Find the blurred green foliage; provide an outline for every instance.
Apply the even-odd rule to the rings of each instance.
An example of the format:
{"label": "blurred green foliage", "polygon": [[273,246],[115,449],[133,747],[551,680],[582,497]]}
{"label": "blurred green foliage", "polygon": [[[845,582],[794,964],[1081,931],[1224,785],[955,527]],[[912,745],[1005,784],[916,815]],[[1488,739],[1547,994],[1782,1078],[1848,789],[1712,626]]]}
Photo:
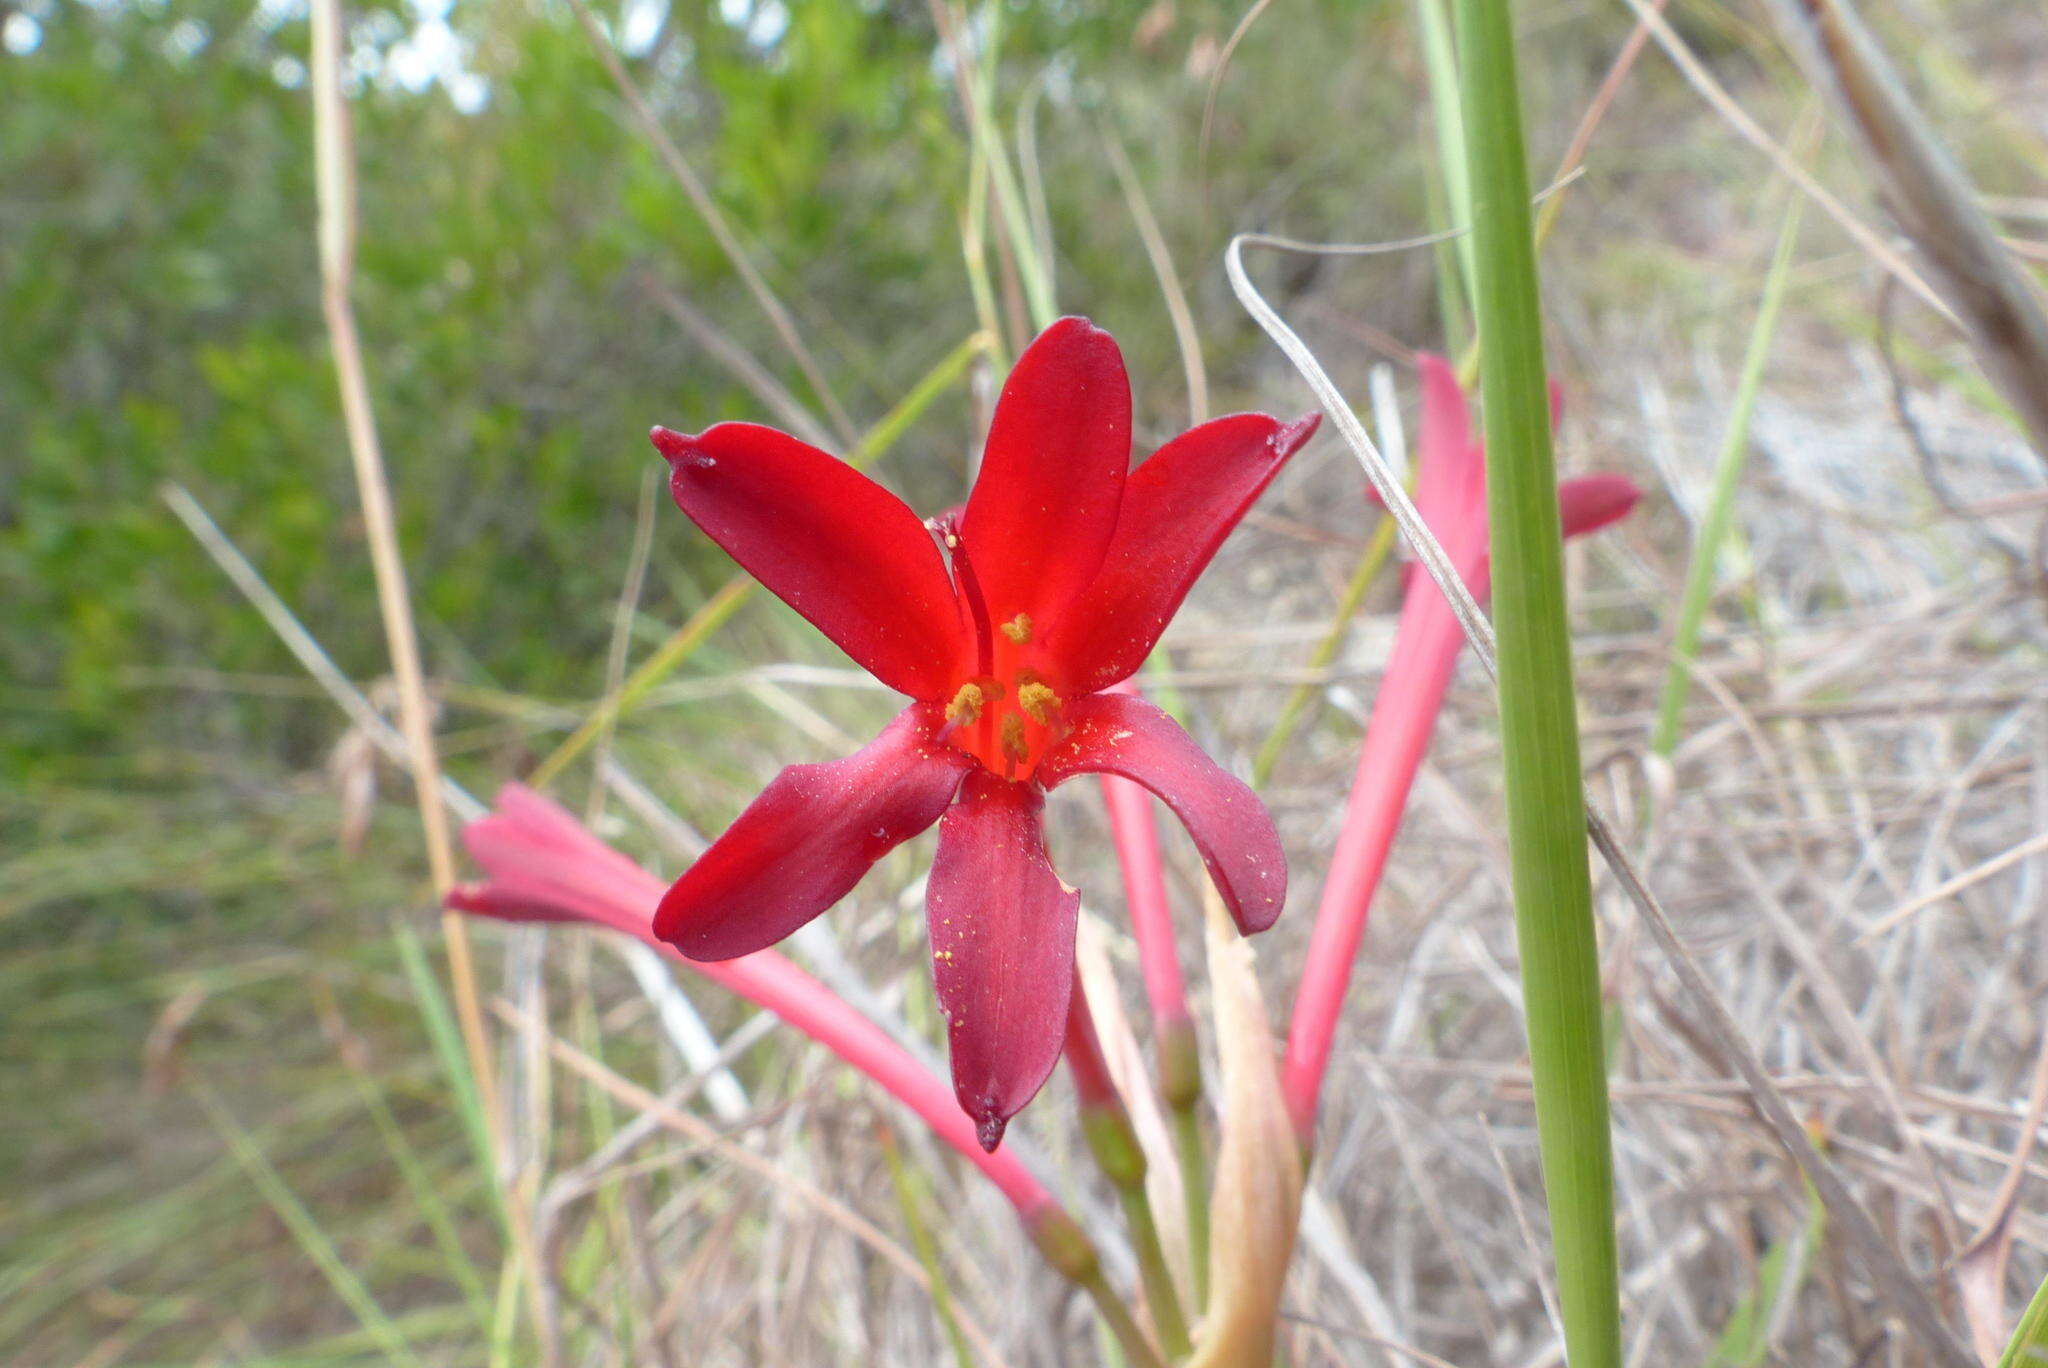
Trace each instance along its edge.
{"label": "blurred green foliage", "polygon": [[[335,730],[331,712],[229,688],[240,674],[294,672],[271,633],[232,593],[156,495],[161,480],[185,482],[352,676],[374,679],[385,661],[317,298],[302,3],[35,0],[17,12],[0,66],[0,313],[7,336],[0,405],[7,420],[0,486],[0,760],[16,772],[112,780],[165,739],[304,765]],[[464,113],[444,80],[421,83],[417,46],[434,8],[355,8],[351,35],[362,195],[357,306],[430,664],[439,674],[541,695],[589,697],[602,687],[603,653],[651,424],[768,416],[656,307],[647,281],[662,280],[810,398],[710,236],[634,127],[569,9],[465,2],[448,16]],[[659,111],[796,315],[856,421],[868,421],[974,324],[958,237],[967,161],[947,62],[922,4],[726,4],[610,15]],[[1236,18],[1222,6],[1185,6],[1164,40],[1134,41],[1135,7],[1013,7],[1003,18],[1006,91],[1044,75],[1058,95],[1038,112],[1065,307],[1097,312],[1127,340],[1138,376],[1176,374],[1156,289],[1096,145],[1093,123],[1106,109],[1135,150],[1184,190],[1160,205],[1187,276],[1221,238],[1189,196],[1204,82],[1182,67]],[[1343,139],[1297,133],[1268,110],[1227,103],[1217,201],[1298,199],[1315,165],[1341,159]],[[666,518],[647,607],[667,617],[685,611],[722,567],[707,547]],[[889,477],[932,500],[951,498],[967,410],[956,402],[896,461]],[[1179,397],[1162,383],[1149,395],[1167,415]]]}

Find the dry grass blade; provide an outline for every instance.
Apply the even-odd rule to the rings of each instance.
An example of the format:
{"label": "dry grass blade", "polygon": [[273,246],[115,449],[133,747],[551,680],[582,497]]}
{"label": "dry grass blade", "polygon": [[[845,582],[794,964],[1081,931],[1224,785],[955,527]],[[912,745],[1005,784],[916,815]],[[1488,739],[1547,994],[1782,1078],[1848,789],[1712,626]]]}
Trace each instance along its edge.
{"label": "dry grass blade", "polygon": [[834,443],[820,422],[745,348],[692,305],[673,286],[650,271],[641,276],[657,305],[766,407],[797,436],[814,446],[829,449]]}
{"label": "dry grass blade", "polygon": [[[931,1283],[917,1258],[851,1207],[810,1182],[727,1137],[709,1123],[665,1102],[661,1097],[626,1078],[564,1040],[507,1002],[496,1000],[492,1010],[512,1028],[544,1030],[549,1051],[556,1061],[618,1102],[652,1118],[656,1123],[717,1154],[720,1158],[760,1178],[773,1189],[798,1200],[869,1248],[913,1283],[930,1293]],[[996,1365],[1005,1362],[984,1329],[956,1305],[953,1310],[959,1326],[985,1361]]]}
{"label": "dry grass blade", "polygon": [[1199,334],[1167,242],[1121,140],[1106,125],[1099,130],[1100,140],[1115,174],[1160,287],[1181,356],[1189,395],[1190,427],[1202,424],[1209,416],[1208,387]]}
{"label": "dry grass blade", "polygon": [[1948,305],[1901,254],[1808,173],[1781,144],[1772,138],[1725,89],[1667,20],[1643,0],[1626,0],[1641,24],[1645,25],[1688,82],[1742,137],[1763,152],[1781,172],[1843,228],[1863,250],[1949,322],[1960,322]]}
{"label": "dry grass blade", "polygon": [[857,430],[835,396],[790,313],[759,272],[725,216],[674,140],[666,133],[641,89],[624,67],[613,44],[583,0],[569,1],[590,43],[653,149],[674,177],[768,319],[810,385],[842,444],[852,445]]}
{"label": "dry grass blade", "polygon": [[[314,0],[311,10],[315,172],[318,203],[317,232],[323,314],[332,345],[347,437],[371,553],[384,634],[399,688],[401,721],[437,900],[455,884],[455,867],[427,696],[406,579],[351,301],[356,231],[355,163],[347,105],[341,86],[343,33],[342,0]],[[460,1025],[486,1128],[496,1154],[504,1153],[495,1075],[480,1007],[466,923],[455,913],[443,913],[443,935]],[[536,1307],[542,1303],[526,1213],[517,1203],[507,1203],[508,1223]]]}
{"label": "dry grass blade", "polygon": [[[1731,1011],[1679,934],[1604,815],[1588,801],[1585,815],[1592,840],[1667,958],[1703,1019],[1698,1023],[1717,1052],[1738,1072],[1770,1133],[1816,1187],[1834,1221],[1865,1266],[1866,1272],[1935,1362],[1947,1368],[1976,1368],[1976,1361],[1948,1329],[1932,1299],[1833,1166],[1818,1150],[1741,1030]],[[1419,563],[1445,595],[1475,654],[1490,677],[1498,677],[1492,626],[1416,510],[1397,477],[1313,353],[1251,283],[1243,265],[1242,250],[1248,244],[1272,245],[1273,239],[1239,235],[1226,250],[1226,269],[1237,298],[1303,375],[1408,541]]]}
{"label": "dry grass blade", "polygon": [[2039,457],[2048,462],[2048,316],[2035,289],[2020,272],[1969,184],[1909,97],[1892,66],[1846,0],[1771,0],[1770,6],[1814,85],[1829,91],[1844,122],[1866,152],[1864,163],[1883,186],[1887,205],[1928,261],[1966,330],[1982,368],[2019,419]]}

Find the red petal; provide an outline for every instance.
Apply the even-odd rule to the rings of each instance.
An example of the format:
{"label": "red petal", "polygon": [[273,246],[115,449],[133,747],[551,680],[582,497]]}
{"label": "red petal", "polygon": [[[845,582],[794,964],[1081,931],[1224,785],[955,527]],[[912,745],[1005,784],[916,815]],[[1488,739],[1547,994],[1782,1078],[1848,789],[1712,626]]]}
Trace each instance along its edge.
{"label": "red petal", "polygon": [[1079,602],[1056,624],[1047,649],[1072,689],[1083,692],[1106,688],[1137,671],[1193,584],[1233,528],[1293,454],[1316,430],[1321,416],[1314,413],[1285,426],[1264,414],[1238,414],[1207,422],[1173,439],[1137,468],[1127,481],[1113,539],[1100,571]]}
{"label": "red petal", "polygon": [[654,934],[694,960],[715,961],[746,955],[781,940],[846,895],[878,858],[928,827],[946,810],[971,759],[935,737],[944,720],[938,707],[914,705],[902,713],[869,745],[841,761],[787,767],[667,892],[655,915]]}
{"label": "red petal", "polygon": [[1270,927],[1284,906],[1287,868],[1275,826],[1253,790],[1215,764],[1164,711],[1134,696],[1105,693],[1074,700],[1064,711],[1073,730],[1040,761],[1035,778],[1048,789],[1080,773],[1112,772],[1146,786],[1175,812],[1193,839],[1218,890],[1243,934],[1252,934]]}
{"label": "red petal", "polygon": [[1042,794],[1034,785],[1008,782],[976,769],[940,823],[938,849],[927,886],[927,908],[938,1002],[947,1021],[956,1097],[977,1126],[983,1148],[995,1149],[1009,1120],[1043,1085],[1061,1054],[1073,973],[1079,895],[1056,876],[1043,849]]}
{"label": "red petal", "polygon": [[939,699],[948,689],[961,640],[958,615],[946,566],[927,529],[906,504],[846,463],[770,427],[724,422],[695,437],[656,427],[651,439],[671,465],[671,489],[678,507],[739,563],[885,684],[921,700]]}
{"label": "red petal", "polygon": [[1080,593],[1099,568],[1114,532],[1130,453],[1131,401],[1121,353],[1111,336],[1080,317],[1057,320],[1027,348],[1007,380],[995,410],[980,471],[962,517],[961,534],[992,617],[1001,622],[1023,612],[1042,622]]}
{"label": "red petal", "polygon": [[1567,479],[1559,487],[1560,516],[1564,535],[1570,537],[1598,530],[1625,517],[1641,499],[1642,491],[1632,480],[1620,475],[1602,474]]}

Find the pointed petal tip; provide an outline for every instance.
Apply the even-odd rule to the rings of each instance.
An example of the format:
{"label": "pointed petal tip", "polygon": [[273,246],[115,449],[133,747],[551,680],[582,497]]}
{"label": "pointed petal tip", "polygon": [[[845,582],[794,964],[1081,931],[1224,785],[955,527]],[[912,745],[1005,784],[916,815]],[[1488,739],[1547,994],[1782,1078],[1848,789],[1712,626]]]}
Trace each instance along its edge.
{"label": "pointed petal tip", "polygon": [[1289,423],[1282,425],[1271,440],[1275,451],[1284,456],[1291,455],[1310,439],[1319,428],[1324,415],[1319,409],[1304,415]]}
{"label": "pointed petal tip", "polygon": [[985,1152],[992,1153],[998,1148],[1005,1133],[1008,1119],[1000,1115],[990,1108],[975,1117],[977,1140]]}
{"label": "pointed petal tip", "polygon": [[686,461],[689,465],[708,467],[714,464],[713,460],[702,451],[701,436],[682,433],[656,424],[650,431],[650,440],[658,452],[670,465],[672,470],[681,467]]}

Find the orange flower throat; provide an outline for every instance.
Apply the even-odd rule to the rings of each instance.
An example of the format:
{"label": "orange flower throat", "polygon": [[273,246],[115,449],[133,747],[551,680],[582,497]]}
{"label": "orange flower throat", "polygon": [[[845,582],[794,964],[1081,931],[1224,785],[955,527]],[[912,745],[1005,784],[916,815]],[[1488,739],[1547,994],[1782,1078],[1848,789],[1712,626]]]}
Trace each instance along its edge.
{"label": "orange flower throat", "polygon": [[973,674],[961,682],[947,705],[945,739],[995,774],[1014,782],[1029,779],[1048,748],[1066,732],[1060,717],[1063,700],[1033,663],[1039,653],[1032,650],[1034,625],[1028,614],[1020,612],[999,622],[993,621],[965,547],[950,520],[936,526],[950,555],[956,588],[972,622],[976,649]]}

